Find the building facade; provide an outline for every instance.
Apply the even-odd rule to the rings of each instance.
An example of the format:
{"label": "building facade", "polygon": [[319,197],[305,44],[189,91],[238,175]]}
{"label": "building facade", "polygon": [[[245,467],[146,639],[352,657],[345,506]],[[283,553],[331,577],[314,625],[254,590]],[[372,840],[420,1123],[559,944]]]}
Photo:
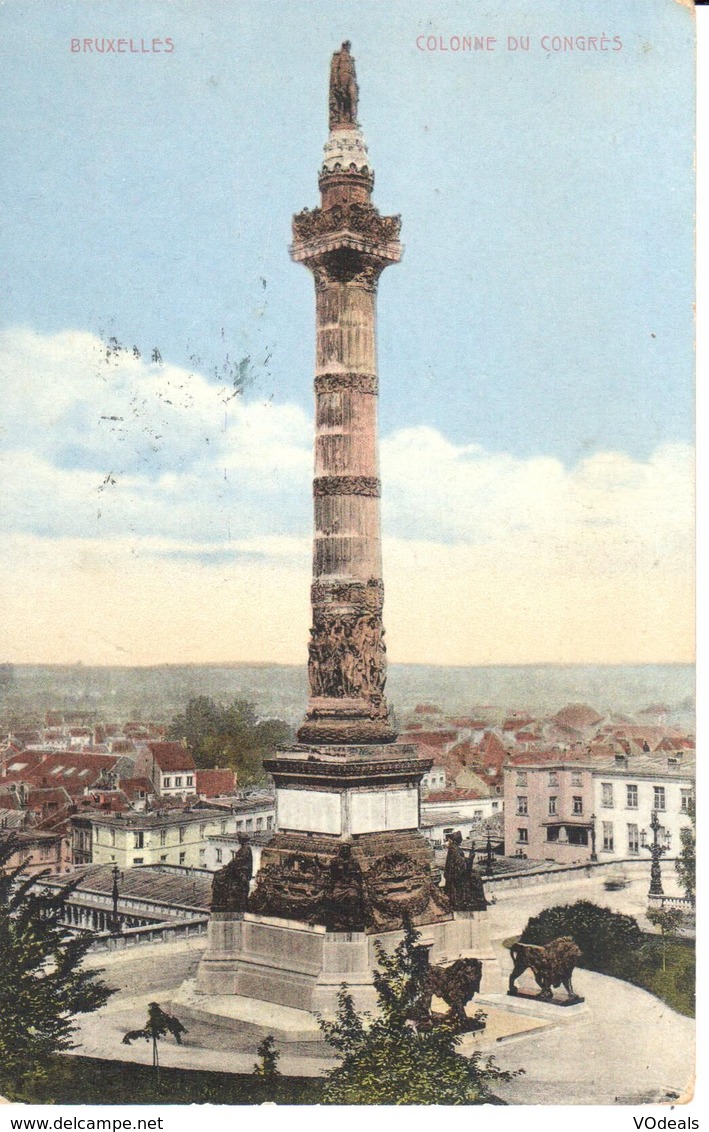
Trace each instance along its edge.
{"label": "building facade", "polygon": [[597,818],[597,852],[599,861],[647,857],[642,842],[651,842],[650,823],[653,811],[657,812],[660,825],[659,838],[667,847],[669,857],[676,856],[681,847],[680,830],[691,827],[691,809],[694,800],[695,760],[686,756],[676,759],[647,755],[634,758],[610,758],[594,768],[594,807]]}

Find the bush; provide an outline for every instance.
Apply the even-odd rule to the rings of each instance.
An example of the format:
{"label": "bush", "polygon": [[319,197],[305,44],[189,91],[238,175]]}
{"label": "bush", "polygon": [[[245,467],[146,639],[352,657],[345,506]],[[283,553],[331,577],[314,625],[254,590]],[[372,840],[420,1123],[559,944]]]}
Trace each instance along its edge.
{"label": "bush", "polygon": [[378,999],[378,1016],[358,1015],[345,985],[341,988],[336,1022],[320,1022],[325,1036],[342,1056],[341,1064],[327,1073],[321,1103],[338,1105],[359,1104],[447,1104],[456,1105],[496,1101],[488,1089],[496,1081],[505,1081],[516,1075],[498,1069],[492,1059],[482,1059],[478,1051],[466,1058],[456,1051],[460,1036],[453,1024],[446,1022],[420,1031],[410,1020],[422,995],[427,969],[425,950],[417,945],[419,933],[407,923],[403,939],[390,956],[376,943],[380,969],[374,978]]}
{"label": "bush", "polygon": [[582,951],[580,965],[592,970],[621,977],[630,972],[637,963],[639,951],[644,941],[643,934],[636,920],[631,916],[617,913],[588,901],[579,901],[574,904],[548,908],[529,920],[521,936],[521,942],[535,944],[545,944],[560,936],[571,936]]}

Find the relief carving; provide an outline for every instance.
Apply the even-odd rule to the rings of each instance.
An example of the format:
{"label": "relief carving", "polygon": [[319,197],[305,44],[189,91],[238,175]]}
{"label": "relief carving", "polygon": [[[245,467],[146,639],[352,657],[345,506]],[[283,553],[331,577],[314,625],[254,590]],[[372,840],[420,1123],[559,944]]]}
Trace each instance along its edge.
{"label": "relief carving", "polygon": [[311,590],[311,602],[313,606],[326,605],[354,605],[358,613],[373,612],[381,612],[383,607],[384,593],[383,580],[372,577],[365,583],[359,581],[351,582],[333,581],[320,578],[312,583]]}
{"label": "relief carving", "polygon": [[273,856],[264,856],[257,878],[256,887],[249,900],[249,910],[254,913],[292,919],[311,924],[322,924],[331,932],[375,932],[400,929],[407,919],[414,921],[425,916],[442,917],[450,912],[444,892],[436,884],[429,867],[403,851],[395,851],[373,859],[368,867],[359,861],[356,847],[341,842],[336,851],[320,854],[297,851],[279,851]]}
{"label": "relief carving", "polygon": [[386,679],[386,649],[381,618],[379,613],[345,614],[315,609],[315,623],[310,632],[311,638],[308,645],[308,669],[311,697],[361,698],[370,700],[375,707],[381,705]]}
{"label": "relief carving", "polygon": [[322,374],[315,377],[315,394],[328,394],[345,390],[352,391],[357,393],[377,395],[378,391],[378,380],[376,375],[372,374],[350,373],[340,374]]}
{"label": "relief carving", "polygon": [[343,475],[345,476],[323,476],[315,478],[313,482],[313,492],[316,497],[339,495],[352,495],[379,498],[381,491],[381,487],[379,479],[375,477],[355,476]]}
{"label": "relief carving", "polygon": [[312,924],[321,921],[321,904],[329,873],[328,866],[316,856],[295,853],[291,854],[280,854],[277,860],[263,864],[258,874],[256,887],[250,899],[249,906],[251,912],[293,919]]}
{"label": "relief carving", "polygon": [[431,908],[436,912],[447,912],[448,904],[444,893],[434,882],[429,869],[404,853],[395,852],[376,860],[367,873],[368,917],[368,926],[377,931],[400,928],[406,919],[414,920]]}
{"label": "relief carving", "polygon": [[349,231],[372,241],[390,243],[398,240],[401,228],[401,217],[397,215],[393,216],[381,216],[376,207],[367,203],[354,202],[337,204],[327,209],[316,207],[312,209],[305,209],[293,216],[292,226],[294,241],[307,241],[321,236],[343,231]]}

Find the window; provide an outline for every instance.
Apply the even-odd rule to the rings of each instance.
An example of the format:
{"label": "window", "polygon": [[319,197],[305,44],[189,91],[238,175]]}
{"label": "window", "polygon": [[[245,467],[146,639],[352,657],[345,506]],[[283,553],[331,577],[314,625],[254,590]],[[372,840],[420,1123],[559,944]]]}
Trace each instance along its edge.
{"label": "window", "polygon": [[133,833],[133,845],[134,849],[140,849],[144,848],[144,831],[139,831]]}
{"label": "window", "polygon": [[658,811],[665,811],[665,788],[661,786],[654,786],[654,809]]}
{"label": "window", "polygon": [[253,820],[251,819],[246,819],[246,829],[250,831],[253,827]]}
{"label": "window", "polygon": [[626,804],[627,808],[638,809],[638,786],[635,784],[628,784],[626,787]]}
{"label": "window", "polygon": [[160,829],[159,839],[160,847],[165,847],[167,842],[167,833],[166,829]]}
{"label": "window", "polygon": [[244,824],[243,820],[237,820],[236,823],[236,829],[238,830],[242,830],[244,826]]}
{"label": "window", "polygon": [[517,833],[517,839],[518,843],[524,844],[528,844],[528,830],[525,828],[518,828]]}
{"label": "window", "polygon": [[182,785],[182,776],[176,776],[175,779],[175,787],[181,787]]}
{"label": "window", "polygon": [[550,771],[549,774],[548,785],[551,787],[558,786],[558,775],[556,771]]}
{"label": "window", "polygon": [[163,776],[163,787],[167,787],[167,788],[171,787],[171,777],[167,776]]}
{"label": "window", "polygon": [[258,829],[262,829],[263,827],[263,818],[259,816],[256,820],[256,828]]}
{"label": "window", "polygon": [[583,800],[582,796],[573,796],[572,800],[573,806],[573,815],[579,815],[583,814]]}
{"label": "window", "polygon": [[[494,811],[499,810],[499,802],[495,801],[492,801],[491,808]],[[498,791],[499,793],[499,789],[498,787]]]}
{"label": "window", "polygon": [[227,822],[224,820],[220,822],[220,833],[221,835],[225,835],[227,831]]}
{"label": "window", "polygon": [[571,786],[578,787],[582,786],[582,776],[580,772],[574,771],[571,775]]}
{"label": "window", "polygon": [[547,842],[558,842],[559,838],[559,826],[551,826],[547,828],[547,836],[546,838]]}
{"label": "window", "polygon": [[640,846],[638,825],[634,824],[628,823],[627,827],[628,839],[628,853],[635,854],[639,853]]}
{"label": "window", "polygon": [[604,821],[602,824],[603,836],[603,851],[613,851],[614,847],[613,827],[613,823]]}
{"label": "window", "polygon": [[567,832],[569,845],[575,845],[586,846],[588,843],[588,830],[584,828],[568,827]]}
{"label": "window", "polygon": [[516,777],[516,786],[527,786],[528,782],[528,777],[527,772],[518,771]]}
{"label": "window", "polygon": [[206,849],[204,848],[200,848],[199,852],[200,862],[202,863],[206,857]]}
{"label": "window", "polygon": [[160,862],[162,863],[166,863],[168,859],[168,855],[163,853],[160,857]]}
{"label": "window", "polygon": [[557,814],[557,796],[550,796],[548,803],[548,809],[549,815],[553,816]]}
{"label": "window", "polygon": [[689,813],[692,800],[693,793],[691,789],[681,789],[680,793],[681,795],[681,803],[680,808],[682,813]]}
{"label": "window", "polygon": [[184,851],[179,853],[179,864],[184,866],[186,858],[186,854]]}
{"label": "window", "polygon": [[133,865],[142,865],[144,860],[141,856],[141,858],[134,857],[133,860]]}
{"label": "window", "polygon": [[613,807],[614,802],[613,793],[613,783],[608,783],[604,782],[602,785],[602,792],[601,805],[604,807]]}
{"label": "window", "polygon": [[185,837],[185,833],[186,831],[184,826],[179,826],[179,840],[180,844],[184,843]]}
{"label": "window", "polygon": [[516,811],[518,815],[528,815],[528,796],[517,796],[517,811]]}
{"label": "window", "polygon": [[217,848],[215,852],[216,863],[222,863],[223,853],[221,848]]}
{"label": "window", "polygon": [[206,823],[204,823],[199,825],[199,836],[200,840],[204,839],[206,832]]}
{"label": "window", "polygon": [[188,775],[187,777],[186,775],[186,787],[190,787],[194,785],[194,778],[192,775]]}
{"label": "window", "polygon": [[272,816],[267,817],[267,829],[272,829],[273,827],[274,820]]}
{"label": "window", "polygon": [[111,847],[115,847],[116,841],[116,836],[115,829],[111,829],[109,832],[110,836],[110,843]]}

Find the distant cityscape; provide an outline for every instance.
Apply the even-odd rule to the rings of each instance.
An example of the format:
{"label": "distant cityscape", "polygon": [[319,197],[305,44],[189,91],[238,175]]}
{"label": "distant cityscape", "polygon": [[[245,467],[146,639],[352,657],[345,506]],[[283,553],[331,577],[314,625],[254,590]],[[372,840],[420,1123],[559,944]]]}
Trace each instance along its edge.
{"label": "distant cityscape", "polygon": [[[110,893],[119,875],[117,908],[126,941],[151,942],[157,932],[204,932],[208,923],[211,876],[237,853],[239,834],[251,838],[256,875],[262,851],[277,827],[275,792],[265,776],[262,785],[244,786],[233,767],[199,767],[185,740],[170,739],[168,718],[115,721],[100,715],[97,708],[53,708],[21,726],[9,726],[0,748],[0,837],[15,839],[15,860],[49,886],[78,881],[65,909],[68,924],[90,928],[107,939],[113,927]],[[679,851],[682,829],[689,828],[695,790],[695,739],[689,698],[678,704],[651,702],[631,715],[575,701],[550,714],[482,706],[461,715],[430,701],[421,702],[399,716],[400,739],[415,745],[420,759],[431,767],[423,775],[420,826],[441,864],[447,836],[458,831],[466,848],[497,878],[589,862],[623,864],[644,858],[652,813],[662,821],[659,835],[670,859]],[[78,682],[77,671],[62,670],[63,680]],[[9,690],[16,700],[18,680]]]}

